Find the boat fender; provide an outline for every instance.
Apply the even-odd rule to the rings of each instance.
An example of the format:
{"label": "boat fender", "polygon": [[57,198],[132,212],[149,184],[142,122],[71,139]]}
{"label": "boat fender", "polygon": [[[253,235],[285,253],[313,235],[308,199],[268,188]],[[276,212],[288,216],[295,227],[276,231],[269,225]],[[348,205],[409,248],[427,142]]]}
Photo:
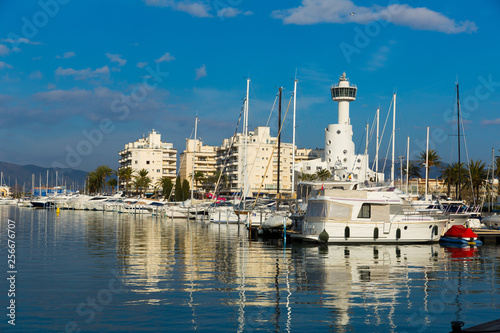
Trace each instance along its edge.
{"label": "boat fender", "polygon": [[435,225],[433,228],[433,233],[436,237],[438,234],[438,227]]}
{"label": "boat fender", "polygon": [[375,240],[379,238],[379,229],[380,228],[376,227],[374,229],[373,237]]}
{"label": "boat fender", "polygon": [[344,235],[347,240],[350,236],[350,230],[349,226],[346,226],[345,229]]}
{"label": "boat fender", "polygon": [[329,237],[328,231],[327,233],[325,229],[319,234],[318,238],[319,240],[326,243],[327,241],[328,243]]}
{"label": "boat fender", "polygon": [[396,238],[397,240],[401,238],[401,229],[399,228],[397,228],[396,233]]}

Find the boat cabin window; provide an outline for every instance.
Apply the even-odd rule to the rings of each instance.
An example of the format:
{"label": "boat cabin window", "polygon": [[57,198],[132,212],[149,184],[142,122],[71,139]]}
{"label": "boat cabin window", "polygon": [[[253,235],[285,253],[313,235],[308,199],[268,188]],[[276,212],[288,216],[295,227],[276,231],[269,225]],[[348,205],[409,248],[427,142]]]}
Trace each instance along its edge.
{"label": "boat cabin window", "polygon": [[317,217],[324,218],[328,216],[328,204],[325,202],[313,202],[309,201],[306,214],[306,218]]}
{"label": "boat cabin window", "polygon": [[371,204],[367,203],[363,203],[359,213],[358,216],[358,218],[370,218],[371,216]]}

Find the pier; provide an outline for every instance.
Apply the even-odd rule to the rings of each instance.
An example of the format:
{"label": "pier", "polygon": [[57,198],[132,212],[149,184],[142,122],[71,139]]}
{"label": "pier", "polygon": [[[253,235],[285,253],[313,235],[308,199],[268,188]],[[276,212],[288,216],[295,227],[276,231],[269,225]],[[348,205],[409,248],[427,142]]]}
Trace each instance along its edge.
{"label": "pier", "polygon": [[479,239],[484,243],[482,244],[496,244],[496,245],[500,244],[500,230],[486,229],[476,228],[472,230],[477,234]]}

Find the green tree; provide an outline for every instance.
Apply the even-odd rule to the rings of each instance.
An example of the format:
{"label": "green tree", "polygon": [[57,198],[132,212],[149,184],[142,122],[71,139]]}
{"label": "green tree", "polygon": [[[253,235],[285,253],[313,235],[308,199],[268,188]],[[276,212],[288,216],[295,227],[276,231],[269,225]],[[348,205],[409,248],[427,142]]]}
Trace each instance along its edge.
{"label": "green tree", "polygon": [[326,169],[320,168],[322,169],[317,170],[315,174],[317,179],[324,181],[332,177],[331,172]]}
{"label": "green tree", "polygon": [[174,194],[175,201],[183,201],[182,190],[181,180],[179,176],[176,179]]}
{"label": "green tree", "polygon": [[[435,150],[431,149],[428,152],[428,164],[429,174],[432,169],[432,167],[437,168],[441,168],[442,164],[441,158],[437,153]],[[426,159],[426,151],[422,151],[419,156],[418,160],[421,164],[421,165],[425,167]]]}
{"label": "green tree", "polygon": [[187,200],[190,196],[190,188],[189,181],[186,179],[184,179],[182,183],[182,192],[183,200]]}
{"label": "green tree", "polygon": [[151,182],[151,180],[148,176],[149,171],[143,168],[138,171],[134,177],[135,181],[134,182],[135,186],[139,189],[139,193],[142,197],[143,196],[142,192],[146,190],[149,186]]}
{"label": "green tree", "polygon": [[112,194],[114,191],[114,189],[117,185],[118,184],[117,179],[113,178],[112,178],[108,180],[107,185],[109,189],[111,189]]}
{"label": "green tree", "polygon": [[196,171],[194,174],[194,181],[196,185],[196,189],[200,188],[198,186],[199,181],[200,182],[203,183],[205,181],[205,177],[204,173],[200,171]]}
{"label": "green tree", "polygon": [[101,182],[102,180],[99,174],[95,171],[92,171],[87,174],[86,181],[86,188],[88,193],[93,194],[98,193],[101,187]]}
{"label": "green tree", "polygon": [[97,167],[95,171],[98,176],[101,177],[100,187],[102,187],[102,191],[103,193],[105,192],[106,178],[107,177],[111,176],[113,173],[113,171],[109,166],[105,165],[100,165],[102,166]]}
{"label": "green tree", "polygon": [[467,181],[466,186],[472,187],[472,191],[473,199],[479,198],[479,192],[480,188],[483,183],[487,178],[487,168],[484,162],[480,160],[471,160],[467,167]]}
{"label": "green tree", "polygon": [[301,181],[307,182],[309,181],[313,181],[317,179],[317,174],[314,174],[302,173],[299,177]]}
{"label": "green tree", "polygon": [[129,193],[129,184],[133,177],[134,173],[134,171],[132,167],[128,166],[119,169],[118,176],[120,180],[120,181],[125,180],[125,192],[127,196]]}
{"label": "green tree", "polygon": [[164,177],[162,178],[161,178],[156,182],[156,186],[160,188],[162,192],[164,199],[169,200],[170,200],[170,195],[173,187],[173,183],[171,179]]}
{"label": "green tree", "polygon": [[[417,162],[413,162],[411,160],[408,166],[408,170],[409,178],[421,178],[421,171],[420,166]],[[405,165],[403,167],[403,173],[406,177],[407,170],[407,167],[406,162]]]}

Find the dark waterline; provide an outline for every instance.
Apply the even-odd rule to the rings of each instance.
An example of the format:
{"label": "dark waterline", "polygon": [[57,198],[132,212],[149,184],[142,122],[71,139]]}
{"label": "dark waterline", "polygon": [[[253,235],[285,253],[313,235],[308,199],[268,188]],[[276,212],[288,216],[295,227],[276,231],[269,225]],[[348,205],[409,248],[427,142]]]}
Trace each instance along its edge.
{"label": "dark waterline", "polygon": [[287,332],[311,331],[348,332],[449,332],[451,320],[463,320],[469,326],[500,318],[500,246],[484,246],[468,251],[444,248],[439,245],[397,245],[332,246],[324,247],[289,244],[284,248],[281,244],[249,240],[245,226],[208,224],[125,214],[82,211],[63,211],[57,216],[55,211],[0,206],[0,258],[4,258],[4,276],[7,277],[7,219],[16,221],[16,327],[9,326],[7,314],[9,284],[5,278],[1,279],[1,331],[30,332],[62,332],[80,329],[84,332],[154,332],[170,331]]}

